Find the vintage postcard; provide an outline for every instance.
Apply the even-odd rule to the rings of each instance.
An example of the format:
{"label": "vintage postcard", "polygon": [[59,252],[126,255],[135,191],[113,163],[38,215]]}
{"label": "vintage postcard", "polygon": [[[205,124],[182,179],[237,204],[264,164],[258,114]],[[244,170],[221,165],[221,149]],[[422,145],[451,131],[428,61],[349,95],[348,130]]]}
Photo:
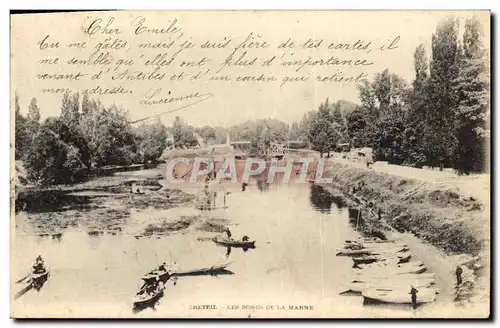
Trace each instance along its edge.
{"label": "vintage postcard", "polygon": [[68,13],[11,14],[11,317],[16,318],[489,318],[490,307],[490,11],[89,11]]}

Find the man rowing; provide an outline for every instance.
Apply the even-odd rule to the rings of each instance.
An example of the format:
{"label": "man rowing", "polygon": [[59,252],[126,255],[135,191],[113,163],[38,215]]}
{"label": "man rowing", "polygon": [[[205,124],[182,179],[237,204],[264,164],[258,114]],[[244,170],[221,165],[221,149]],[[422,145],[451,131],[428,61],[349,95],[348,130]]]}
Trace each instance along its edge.
{"label": "man rowing", "polygon": [[229,228],[227,228],[222,232],[226,232],[227,238],[230,239],[231,239],[231,235],[232,236],[230,229],[229,231]]}
{"label": "man rowing", "polygon": [[33,273],[41,273],[45,272],[44,262],[41,256],[40,255],[36,258],[35,263],[32,268]]}

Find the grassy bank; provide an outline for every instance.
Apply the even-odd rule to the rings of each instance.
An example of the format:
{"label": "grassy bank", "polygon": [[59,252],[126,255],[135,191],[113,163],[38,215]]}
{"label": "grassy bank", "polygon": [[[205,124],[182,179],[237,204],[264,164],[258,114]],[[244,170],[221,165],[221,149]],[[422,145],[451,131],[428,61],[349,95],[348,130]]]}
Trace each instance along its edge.
{"label": "grassy bank", "polygon": [[365,204],[373,203],[373,214],[377,214],[380,207],[383,219],[379,221],[376,215],[364,215],[365,220],[368,219],[367,225],[383,230],[384,223],[387,229],[394,229],[400,232],[410,232],[420,239],[429,243],[448,253],[464,253],[476,255],[482,251],[486,245],[488,233],[484,220],[489,218],[483,205],[471,197],[463,197],[455,190],[442,190],[417,180],[411,180],[386,174],[349,166],[339,163],[329,162],[325,175],[333,178],[333,187],[352,199],[357,200]]}

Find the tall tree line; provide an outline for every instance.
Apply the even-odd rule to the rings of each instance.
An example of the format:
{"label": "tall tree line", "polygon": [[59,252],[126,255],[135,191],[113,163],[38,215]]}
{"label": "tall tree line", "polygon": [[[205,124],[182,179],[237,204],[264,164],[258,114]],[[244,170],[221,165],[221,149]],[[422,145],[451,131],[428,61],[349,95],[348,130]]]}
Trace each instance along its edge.
{"label": "tall tree line", "polygon": [[22,160],[28,179],[32,182],[44,185],[74,182],[82,170],[95,168],[111,165],[127,165],[140,162],[157,160],[165,149],[167,140],[167,129],[159,120],[152,123],[133,126],[129,123],[128,113],[115,105],[106,108],[99,100],[91,99],[84,93],[82,97],[77,93],[65,93],[62,98],[60,117],[49,117],[42,121],[36,98],[31,99],[26,117],[21,114],[19,98],[16,94],[15,103],[15,154],[16,160]]}
{"label": "tall tree line", "polygon": [[391,163],[419,167],[426,165],[440,168],[453,167],[460,173],[481,172],[486,169],[486,144],[489,139],[489,96],[490,88],[489,65],[487,52],[483,47],[480,22],[473,17],[466,20],[463,29],[463,35],[459,35],[459,20],[452,17],[439,23],[432,37],[432,46],[428,55],[424,45],[417,46],[414,53],[415,80],[410,84],[387,69],[375,75],[372,81],[365,80],[358,87],[360,105],[353,110],[342,110],[340,105],[329,106],[328,99],[316,110],[306,113],[300,123],[294,122],[292,126],[298,136],[305,139],[312,148],[322,152],[335,150],[340,143],[348,142],[352,148],[372,147],[376,160],[385,160]]}

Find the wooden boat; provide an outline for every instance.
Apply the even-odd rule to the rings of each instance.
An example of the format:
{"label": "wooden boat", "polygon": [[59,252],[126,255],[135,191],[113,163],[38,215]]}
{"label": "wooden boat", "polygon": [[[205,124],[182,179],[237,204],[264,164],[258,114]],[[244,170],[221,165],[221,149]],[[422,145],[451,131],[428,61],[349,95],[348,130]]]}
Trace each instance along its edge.
{"label": "wooden boat", "polygon": [[[368,289],[363,291],[362,295],[366,301],[375,302],[391,303],[404,304],[412,304],[411,297],[409,293],[410,289],[405,287],[404,289],[392,290],[384,290]],[[437,290],[433,288],[422,288],[418,289],[417,298],[417,304],[426,303],[435,301],[436,295]]]}
{"label": "wooden boat", "polygon": [[142,307],[154,305],[163,295],[164,293],[164,288],[160,287],[159,287],[152,293],[147,293],[143,290],[136,294],[134,298],[133,303],[134,307]]}
{"label": "wooden boat", "polygon": [[377,244],[384,243],[393,243],[396,241],[394,240],[383,240],[379,238],[375,237],[371,238],[359,238],[355,240],[345,240],[345,243],[379,243]]}
{"label": "wooden boat", "polygon": [[398,265],[398,259],[389,259],[384,261],[380,261],[368,264],[359,264],[357,267],[360,269],[365,269],[366,271],[373,270],[385,270],[391,267],[403,268],[407,266],[422,266],[425,264],[421,261],[410,262],[404,263],[399,263]]}
{"label": "wooden boat", "polygon": [[375,283],[390,281],[391,282],[401,282],[426,280],[430,280],[435,281],[436,277],[435,273],[423,273],[419,274],[395,274],[380,276],[371,276],[367,275],[363,276],[358,276],[350,282],[359,283],[363,283],[361,282],[370,283],[376,282]]}
{"label": "wooden boat", "polygon": [[345,256],[368,255],[375,255],[386,254],[404,252],[409,250],[409,248],[407,247],[401,246],[401,247],[379,248],[369,248],[355,249],[351,249],[339,250],[337,254],[335,255],[340,256]]}
{"label": "wooden boat", "polygon": [[405,265],[403,266],[397,265],[395,266],[388,266],[384,269],[380,268],[371,269],[367,270],[359,270],[362,272],[357,273],[358,276],[375,277],[387,276],[405,274],[420,274],[426,271],[427,267],[424,265]]}
{"label": "wooden boat", "polygon": [[255,241],[240,241],[226,238],[218,237],[214,237],[212,240],[217,244],[230,247],[251,248],[255,248]]}
{"label": "wooden boat", "polygon": [[43,287],[44,283],[48,280],[49,275],[49,271],[46,267],[45,270],[42,272],[35,273],[31,273],[30,280],[29,278],[29,283],[34,289],[39,290]]}
{"label": "wooden boat", "polygon": [[35,281],[42,280],[46,278],[48,278],[49,272],[46,268],[43,272],[36,273],[32,273],[31,276],[31,281]]}
{"label": "wooden boat", "polygon": [[388,280],[383,280],[368,282],[352,282],[346,285],[346,289],[345,292],[362,292],[369,289],[382,290],[398,290],[406,288],[413,286],[418,289],[421,288],[428,288],[435,284],[435,279],[433,278],[420,279],[414,278],[415,279],[396,280],[392,281]]}
{"label": "wooden boat", "polygon": [[357,249],[381,247],[391,247],[397,245],[397,246],[404,245],[402,246],[407,246],[406,244],[398,243],[395,242],[397,241],[378,242],[368,241],[350,241],[346,240],[344,244],[344,248],[347,249]]}
{"label": "wooden boat", "polygon": [[362,264],[367,264],[379,261],[385,261],[387,260],[391,261],[393,259],[397,259],[397,263],[404,263],[409,261],[411,257],[411,252],[408,251],[397,254],[386,254],[374,255],[355,257],[352,258],[354,262],[355,265]]}
{"label": "wooden boat", "polygon": [[210,275],[214,275],[218,273],[230,272],[226,269],[231,262],[226,263],[212,266],[204,268],[196,269],[181,270],[176,272],[171,272],[158,270],[154,270],[141,277],[141,279],[147,282],[156,280],[167,281],[170,277],[179,276],[183,276]]}
{"label": "wooden boat", "polygon": [[154,270],[150,272],[141,277],[141,279],[147,282],[147,281],[158,280],[168,280],[170,276],[169,272],[167,271],[158,270]]}
{"label": "wooden boat", "polygon": [[189,270],[184,270],[172,273],[171,275],[172,277],[177,276],[186,276],[207,275],[214,275],[218,273],[225,272],[229,272],[226,268],[231,263],[226,263],[224,264],[211,266],[206,268]]}

